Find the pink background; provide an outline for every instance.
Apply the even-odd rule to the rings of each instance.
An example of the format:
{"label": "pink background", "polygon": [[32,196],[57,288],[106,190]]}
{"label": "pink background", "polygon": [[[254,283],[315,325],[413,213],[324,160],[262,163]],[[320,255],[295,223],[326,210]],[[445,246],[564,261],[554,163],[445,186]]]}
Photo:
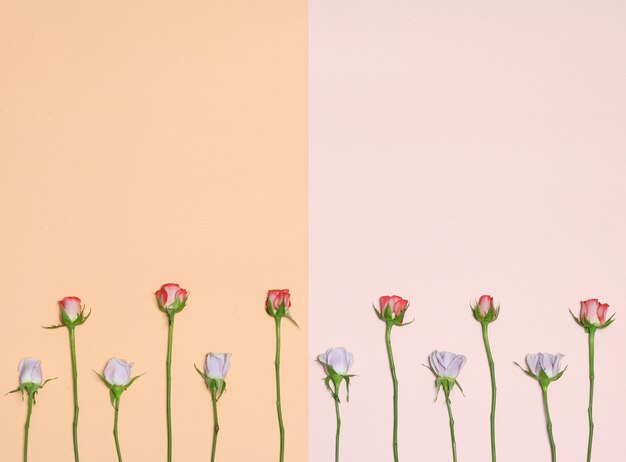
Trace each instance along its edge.
{"label": "pink background", "polygon": [[626,304],[625,133],[626,109],[626,4],[622,1],[448,1],[318,0],[310,3],[310,260],[310,460],[332,460],[335,426],[332,400],[322,384],[323,370],[312,359],[328,347],[344,345],[356,355],[351,402],[343,405],[343,461],[391,461],[391,385],[384,345],[384,326],[372,312],[371,304],[380,294],[397,293],[413,301],[407,316],[416,323],[393,332],[401,405],[399,445],[401,460],[451,461],[447,417],[443,400],[433,404],[433,376],[420,365],[434,348],[467,354],[469,360],[460,377],[467,397],[453,393],[459,461],[489,460],[489,381],[479,324],[470,316],[469,302],[486,291],[502,303],[501,318],[490,327],[499,387],[498,430],[499,461],[550,460],[539,387],[512,365],[531,351],[563,352],[570,367],[562,380],[550,386],[551,408],[560,461],[583,461],[586,449],[587,363],[585,335],[567,313],[582,299],[598,296],[618,312],[618,321],[597,337],[595,461],[619,461],[626,418],[626,398],[623,393],[624,373],[614,371],[626,345],[624,308]]}

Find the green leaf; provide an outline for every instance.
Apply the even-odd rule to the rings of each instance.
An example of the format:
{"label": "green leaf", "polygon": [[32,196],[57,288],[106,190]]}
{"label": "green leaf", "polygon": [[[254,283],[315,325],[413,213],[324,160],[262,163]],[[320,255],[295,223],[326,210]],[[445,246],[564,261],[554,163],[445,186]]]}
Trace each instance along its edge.
{"label": "green leaf", "polygon": [[128,384],[124,386],[124,389],[128,389],[135,381],[144,375],[146,374],[144,373],[141,374],[136,376],[132,378]]}
{"label": "green leaf", "polygon": [[536,380],[538,380],[540,379],[531,372],[523,368],[516,362],[514,362],[515,365],[520,368],[520,370],[530,377]]}
{"label": "green leaf", "polygon": [[568,365],[566,365],[566,367],[553,378],[549,381],[554,381],[559,380],[567,369],[568,367]]}
{"label": "green leaf", "polygon": [[381,311],[374,306],[376,305],[372,305],[374,311],[379,320],[384,321],[384,319],[380,312]]}
{"label": "green leaf", "polygon": [[462,387],[458,381],[459,380],[455,380],[455,383],[456,385],[459,389],[464,397],[465,397],[464,391]]}
{"label": "green leaf", "polygon": [[99,373],[94,370],[93,371],[101,380],[110,390],[112,388],[112,384],[109,383],[103,375]]}
{"label": "green leaf", "polygon": [[[399,323],[396,324],[394,321],[394,324],[399,327],[403,327],[407,326],[411,324],[416,320],[414,319],[408,322],[403,322],[403,319],[404,315],[403,313],[402,318]],[[397,317],[396,319],[398,319]]]}
{"label": "green leaf", "polygon": [[6,396],[13,393],[20,392],[22,393],[22,400],[23,398],[23,385],[21,385],[17,387],[17,388],[6,393],[5,396]]}
{"label": "green leaf", "polygon": [[294,320],[290,314],[287,314],[283,317],[285,317],[291,321],[298,329],[299,327],[299,326],[295,320]]}
{"label": "green leaf", "polygon": [[585,327],[585,326],[580,320],[577,316],[575,316],[573,312],[570,309],[569,311],[574,321],[581,327]]}
{"label": "green leaf", "polygon": [[57,325],[45,326],[41,326],[45,329],[56,329],[64,326],[63,324],[59,324]]}
{"label": "green leaf", "polygon": [[53,377],[55,378],[50,378],[44,381],[39,388],[43,388],[48,382],[58,379],[58,377]]}
{"label": "green leaf", "polygon": [[598,329],[604,329],[612,324],[615,320],[615,312],[603,325],[599,326],[598,325]]}

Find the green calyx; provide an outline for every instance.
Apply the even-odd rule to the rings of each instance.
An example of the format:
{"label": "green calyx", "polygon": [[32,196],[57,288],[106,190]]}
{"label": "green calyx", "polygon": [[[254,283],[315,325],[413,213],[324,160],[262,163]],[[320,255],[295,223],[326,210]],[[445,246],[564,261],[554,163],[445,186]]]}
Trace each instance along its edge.
{"label": "green calyx", "polygon": [[70,329],[74,329],[76,326],[84,324],[91,315],[91,309],[85,315],[85,306],[83,305],[81,309],[76,318],[77,319],[72,320],[63,309],[60,310],[60,314],[61,324],[48,326],[44,326],[44,328],[49,329],[55,329],[66,326]]}
{"label": "green calyx", "polygon": [[266,299],[266,312],[271,316],[275,318],[279,319],[284,317],[288,319],[297,327],[299,327],[296,321],[291,317],[289,309],[284,302],[285,301],[281,302],[280,306],[276,310],[269,299]]}
{"label": "green calyx", "polygon": [[478,303],[474,306],[470,307],[472,312],[475,319],[481,323],[488,324],[494,321],[498,318],[499,312],[499,307],[491,306],[486,314],[483,316],[480,311]]}
{"label": "green calyx", "polygon": [[8,394],[20,392],[23,400],[24,398],[24,392],[26,392],[29,397],[32,398],[34,403],[36,404],[35,397],[38,392],[49,382],[58,378],[56,377],[45,380],[42,384],[31,382],[26,382],[20,385],[15,389],[6,393]]}
{"label": "green calyx", "polygon": [[[389,324],[400,327],[411,324],[413,321],[406,323],[403,322],[406,310],[397,315],[394,314],[389,303],[387,304],[382,312],[374,306],[373,307],[375,313],[380,320]],[[408,310],[408,304],[407,307]]]}
{"label": "green calyx", "polygon": [[[339,396],[339,391],[341,383],[345,381],[347,390],[346,401],[349,402],[350,380],[356,375],[348,374],[344,375],[338,374],[331,366],[323,364],[327,373],[327,377],[324,380],[326,387],[331,393],[332,397],[338,402],[341,402]],[[331,388],[331,382],[334,385]]]}
{"label": "green calyx", "polygon": [[224,379],[214,378],[209,377],[204,373],[194,364],[194,366],[199,375],[203,378],[207,387],[216,401],[219,400],[226,389],[226,383]]}
{"label": "green calyx", "polygon": [[570,309],[570,313],[574,321],[581,327],[583,327],[586,333],[590,333],[592,331],[604,329],[612,324],[615,320],[615,313],[607,320],[603,323],[599,325],[590,322],[586,319],[580,320],[580,318],[574,315],[574,314]]}
{"label": "green calyx", "polygon": [[440,390],[443,389],[446,396],[449,396],[450,391],[454,388],[455,384],[464,396],[464,392],[460,384],[456,378],[441,376],[438,375],[430,365],[422,365],[432,372],[436,379],[435,381],[436,393],[434,401],[435,402],[437,401]]}
{"label": "green calyx", "polygon": [[561,371],[553,377],[548,376],[543,369],[539,373],[539,375],[536,375],[529,370],[525,369],[516,362],[513,363],[520,368],[526,375],[538,381],[543,389],[547,389],[549,384],[560,379],[563,375],[566,370],[567,370],[568,366],[567,366]]}
{"label": "green calyx", "polygon": [[190,294],[189,293],[182,299],[176,298],[172,304],[167,306],[162,305],[162,304],[158,297],[155,294],[155,299],[160,310],[166,313],[171,317],[175,314],[179,313],[181,311],[185,308],[188,298]]}
{"label": "green calyx", "polygon": [[109,388],[111,404],[115,409],[116,404],[119,400],[123,392],[129,388],[134,382],[144,374],[141,374],[132,378],[127,385],[116,385],[109,383],[105,377],[101,374],[94,371],[105,385]]}

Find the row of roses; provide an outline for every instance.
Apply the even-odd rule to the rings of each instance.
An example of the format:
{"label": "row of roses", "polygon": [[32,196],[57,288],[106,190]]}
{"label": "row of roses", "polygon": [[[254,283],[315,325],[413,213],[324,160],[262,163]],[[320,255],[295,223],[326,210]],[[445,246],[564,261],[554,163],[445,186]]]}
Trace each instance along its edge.
{"label": "row of roses", "polygon": [[[408,300],[395,296],[381,296],[379,306],[374,309],[379,319],[386,323],[386,344],[393,385],[393,399],[394,413],[392,446],[394,461],[399,462],[398,441],[398,383],[391,342],[391,331],[393,326],[407,326],[404,318],[409,305]],[[600,303],[597,298],[581,301],[579,317],[572,315],[577,324],[583,327],[589,338],[589,361],[590,393],[588,413],[589,421],[589,434],[587,454],[587,462],[591,461],[594,425],[593,419],[594,355],[594,338],[596,330],[606,328],[614,321],[613,316],[607,319],[608,304]],[[465,356],[443,351],[433,351],[430,355],[428,368],[436,376],[435,383],[437,394],[443,389],[449,417],[450,432],[453,462],[457,461],[457,452],[450,396],[452,389],[457,386],[462,390],[457,378],[467,360]],[[521,368],[525,374],[536,380],[541,385],[552,462],[556,462],[556,446],[554,440],[548,402],[548,386],[562,376],[565,371],[561,366],[562,354],[539,353],[526,355],[527,369]],[[324,367],[327,374],[326,385],[335,401],[337,423],[335,453],[335,461],[339,461],[339,447],[341,422],[339,410],[339,387],[342,381],[346,382],[348,395],[351,375],[349,371],[354,361],[354,356],[344,348],[331,348],[317,359]],[[483,336],[490,372],[492,391],[490,422],[491,450],[492,462],[496,462],[495,420],[496,394],[495,369],[488,334],[488,326],[498,318],[501,308],[495,305],[492,297],[484,294],[471,307],[475,319],[481,323]]]}
{"label": "row of roses", "polygon": [[[166,365],[166,404],[168,447],[168,462],[172,461],[171,381],[171,372],[173,337],[175,315],[183,310],[187,304],[188,292],[177,284],[170,283],[162,286],[154,295],[159,309],[168,315],[169,323],[167,360]],[[85,312],[85,307],[78,297],[70,296],[59,301],[61,324],[46,327],[52,329],[67,327],[69,333],[73,383],[74,418],[73,423],[73,442],[75,462],[79,462],[78,427],[78,371],[76,357],[76,344],[75,329],[86,322],[92,312]],[[122,461],[118,432],[118,420],[121,396],[140,376],[132,377],[132,369],[134,365],[121,358],[111,358],[107,363],[102,374],[97,373],[109,390],[110,399],[114,410],[114,438],[118,460]],[[211,461],[215,460],[217,437],[219,429],[217,403],[226,389],[225,379],[230,367],[231,353],[208,353],[203,370],[196,368],[210,392],[213,404],[214,429]],[[24,438],[24,462],[28,460],[28,441],[31,416],[36,396],[50,379],[44,381],[40,359],[25,357],[18,364],[19,386],[9,393],[21,392],[23,397],[25,392],[28,397],[28,406]],[[280,400],[280,321],[284,316],[293,321],[289,313],[290,295],[288,290],[269,290],[266,301],[266,311],[276,319],[277,339],[276,373],[278,414],[281,437],[280,461],[284,459],[284,430]]]}
{"label": "row of roses", "polygon": [[[375,310],[377,317],[386,324],[386,344],[393,385],[394,418],[393,433],[393,453],[395,462],[399,461],[397,434],[398,430],[398,384],[391,342],[392,327],[410,324],[403,321],[410,303],[400,296],[382,296]],[[155,294],[158,306],[169,318],[168,350],[166,367],[167,393],[168,462],[172,459],[171,422],[171,370],[174,317],[187,305],[188,292],[176,284],[165,284]],[[443,351],[433,351],[429,357],[429,368],[436,377],[435,384],[437,391],[443,389],[449,416],[453,461],[457,458],[450,394],[455,385],[461,388],[457,378],[466,361],[465,356]],[[330,349],[317,357],[327,373],[325,382],[335,402],[337,422],[335,460],[339,461],[339,449],[341,421],[339,410],[339,391],[341,384],[345,382],[349,398],[350,372],[354,358],[344,347]],[[608,327],[613,321],[613,317],[607,318],[608,305],[600,303],[596,298],[581,302],[580,315],[575,320],[589,335],[590,381],[588,462],[591,458],[593,431],[594,338],[596,330]],[[295,323],[290,313],[291,304],[289,290],[269,290],[266,300],[266,312],[276,320],[276,357],[275,361],[277,409],[280,439],[279,461],[284,461],[285,432],[282,416],[280,381],[281,320],[284,316]],[[75,462],[79,461],[77,429],[78,423],[78,404],[75,338],[75,327],[84,323],[90,315],[77,297],[66,297],[58,303],[61,309],[61,324],[49,328],[67,327],[69,332],[73,377],[74,405],[75,410],[73,428]],[[564,375],[560,365],[562,354],[539,353],[527,355],[525,373],[539,382],[542,391],[553,462],[557,459],[548,405],[547,385]],[[114,436],[119,462],[122,458],[118,435],[118,417],[121,394],[140,376],[132,377],[131,373],[133,365],[120,358],[112,358],[99,376],[109,389],[111,402],[115,410],[114,425]],[[472,306],[473,315],[481,324],[492,384],[492,401],[490,418],[492,461],[496,461],[495,428],[495,410],[496,388],[494,366],[488,335],[488,326],[499,317],[500,307],[495,305],[491,296],[483,295]],[[230,366],[230,353],[208,353],[203,372],[196,368],[210,390],[213,404],[214,427],[212,461],[215,460],[217,437],[219,429],[217,403],[226,388],[225,378]],[[20,386],[11,392],[24,391],[28,394],[28,410],[25,428],[24,460],[27,461],[30,418],[36,394],[50,379],[43,381],[40,361],[34,358],[24,358],[18,366]]]}

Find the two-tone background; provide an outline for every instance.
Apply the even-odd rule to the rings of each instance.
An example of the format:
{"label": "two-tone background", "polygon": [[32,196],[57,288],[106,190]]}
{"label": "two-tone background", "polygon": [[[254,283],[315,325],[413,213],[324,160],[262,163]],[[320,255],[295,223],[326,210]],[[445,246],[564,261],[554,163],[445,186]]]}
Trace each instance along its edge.
{"label": "two-tone background", "polygon": [[[188,308],[177,317],[174,345],[174,457],[180,461],[197,461],[209,458],[211,430],[210,396],[193,368],[209,350],[233,352],[227,394],[221,399],[219,458],[226,461],[276,461],[278,445],[274,399],[273,324],[262,309],[266,288],[291,288],[298,329],[286,325],[283,340],[283,402],[287,432],[286,460],[294,462],[333,460],[334,410],[315,356],[331,346],[347,346],[356,356],[350,403],[343,403],[342,461],[391,461],[391,387],[384,346],[384,328],[370,308],[379,295],[395,292],[412,301],[407,317],[416,323],[393,332],[400,387],[400,453],[402,460],[449,461],[447,418],[442,401],[434,403],[433,377],[421,365],[434,348],[467,354],[469,360],[460,378],[466,394],[453,397],[460,460],[482,462],[488,459],[489,379],[478,324],[470,317],[469,302],[489,292],[502,304],[501,318],[490,329],[499,385],[498,446],[502,462],[545,460],[549,458],[539,388],[512,365],[530,351],[564,352],[570,370],[551,388],[552,414],[560,461],[582,461],[586,444],[587,369],[585,336],[567,314],[582,298],[601,297],[619,314],[617,323],[597,336],[595,461],[619,462],[621,430],[626,423],[626,398],[622,395],[626,264],[626,85],[626,5],[619,1],[383,1],[379,0],[255,1],[0,1],[0,287],[3,308],[0,365],[0,392],[17,386],[16,365],[25,354],[42,358],[45,377],[60,377],[41,392],[32,418],[31,460],[64,461],[71,458],[71,378],[66,331],[40,328],[58,321],[58,298],[79,295],[94,313],[78,331],[81,454],[86,462],[115,460],[109,394],[94,373],[112,356],[125,357],[147,374],[124,396],[119,432],[126,460],[165,460],[165,387],[166,317],[156,309],[152,294],[163,282],[178,282],[191,292]],[[20,460],[25,407],[17,395],[0,399],[0,460]]]}

